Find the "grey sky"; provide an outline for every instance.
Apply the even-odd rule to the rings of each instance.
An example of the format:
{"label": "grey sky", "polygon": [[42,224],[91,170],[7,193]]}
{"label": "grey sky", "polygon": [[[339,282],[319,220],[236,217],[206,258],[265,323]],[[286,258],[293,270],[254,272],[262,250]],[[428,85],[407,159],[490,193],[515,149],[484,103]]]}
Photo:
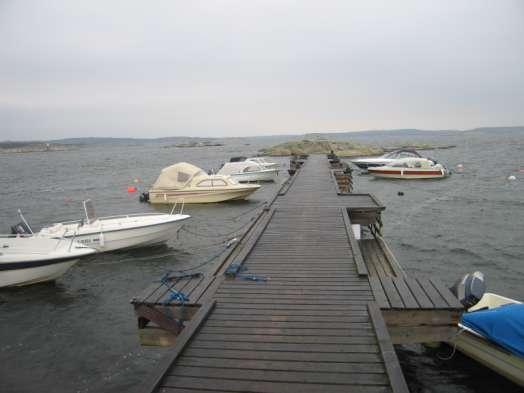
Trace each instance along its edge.
{"label": "grey sky", "polygon": [[434,129],[524,124],[524,1],[308,1],[304,0],[158,1],[46,1],[0,0],[0,139],[29,139],[83,136],[230,136],[391,128],[411,128]]}

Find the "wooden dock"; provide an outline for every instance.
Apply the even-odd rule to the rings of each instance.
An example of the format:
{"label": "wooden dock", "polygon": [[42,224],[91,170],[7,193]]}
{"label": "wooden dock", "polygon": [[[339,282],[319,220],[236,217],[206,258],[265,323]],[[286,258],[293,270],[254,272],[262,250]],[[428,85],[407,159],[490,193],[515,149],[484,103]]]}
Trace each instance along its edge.
{"label": "wooden dock", "polygon": [[[452,334],[462,306],[439,281],[406,276],[380,236],[380,212],[384,208],[372,195],[341,192],[334,170],[324,156],[311,156],[262,212],[236,248],[223,258],[208,274],[173,278],[170,285],[155,285],[133,301],[142,329],[152,320],[174,337],[174,347],[154,375],[139,388],[140,392],[192,393],[201,392],[298,392],[408,392],[392,343],[440,340]],[[169,313],[164,312],[166,297],[174,291],[187,294],[186,301],[172,302]],[[357,240],[352,229],[353,223],[371,228],[367,239]],[[177,319],[177,326],[169,322]]]}

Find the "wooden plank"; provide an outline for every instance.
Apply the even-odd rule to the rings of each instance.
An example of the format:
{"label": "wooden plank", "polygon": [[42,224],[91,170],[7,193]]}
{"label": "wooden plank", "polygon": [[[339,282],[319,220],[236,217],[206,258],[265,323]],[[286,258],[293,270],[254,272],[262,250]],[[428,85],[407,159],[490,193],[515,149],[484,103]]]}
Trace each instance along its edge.
{"label": "wooden plank", "polygon": [[389,262],[389,265],[393,271],[396,276],[405,276],[405,274],[393,253],[387,244],[382,237],[383,236],[376,236],[376,240],[383,253]]}
{"label": "wooden plank", "polygon": [[418,283],[424,291],[436,308],[448,308],[448,305],[444,298],[443,298],[428,279],[422,278],[416,278]]}
{"label": "wooden plank", "polygon": [[301,336],[297,335],[293,336],[259,334],[229,334],[227,331],[222,334],[200,332],[198,336],[198,340],[203,341],[224,341],[228,342],[232,341],[258,343],[258,342],[275,343],[315,344],[372,344],[376,343],[376,339],[374,337],[366,336],[343,336],[339,337],[335,336],[326,336],[322,335],[312,336]]}
{"label": "wooden plank", "polygon": [[[294,393],[316,393],[320,392],[327,393],[385,393],[389,391],[388,387],[384,386],[349,385],[293,383],[258,381],[246,381],[235,379],[207,378],[179,376],[175,378],[169,377],[166,382],[168,382],[163,389],[166,387],[187,388],[214,390],[222,390],[230,392],[248,392],[271,393],[279,392]],[[163,391],[169,392],[167,389]]]}
{"label": "wooden plank", "polygon": [[401,277],[396,277],[392,279],[395,286],[404,304],[405,308],[409,309],[413,309],[420,308],[416,300],[407,286],[403,278]]}
{"label": "wooden plank", "polygon": [[430,280],[431,282],[437,290],[447,303],[449,307],[463,309],[464,307],[458,300],[451,292],[449,288],[437,277],[432,277]]}
{"label": "wooden plank", "polygon": [[369,274],[365,264],[359,247],[356,239],[353,232],[347,209],[343,208],[341,211],[344,222],[346,228],[346,232],[351,246],[351,252],[352,250],[354,260],[357,267],[357,271],[359,275],[363,276],[367,276]]}
{"label": "wooden plank", "polygon": [[388,327],[395,326],[404,326],[408,331],[410,327],[425,325],[438,326],[447,325],[456,326],[459,321],[460,315],[460,310],[433,309],[409,309],[398,310],[395,309],[391,310],[383,310],[382,313],[384,319]]}
{"label": "wooden plank", "polygon": [[[312,371],[308,372],[292,371],[268,370],[232,369],[227,368],[207,367],[202,366],[198,367],[192,366],[177,365],[175,369],[171,371],[173,376],[186,376],[198,378],[207,378],[228,379],[246,381],[294,382],[308,384],[323,384],[370,385],[388,385],[388,379],[385,374],[371,373],[347,373],[325,372]],[[164,383],[166,385],[176,385],[176,377],[171,383],[169,376]]]}
{"label": "wooden plank", "polygon": [[236,275],[239,272],[242,265],[247,257],[251,252],[255,246],[258,240],[263,233],[269,223],[275,212],[275,208],[273,208],[266,212],[266,216],[258,223],[253,232],[247,240],[238,254],[233,260],[227,269],[226,274]]}
{"label": "wooden plank", "polygon": [[195,315],[192,320],[188,322],[181,334],[178,336],[177,341],[174,347],[158,364],[154,373],[140,385],[140,391],[147,391],[151,392],[157,389],[160,385],[169,368],[183,351],[191,339],[193,335],[201,326],[215,306],[216,302],[214,300],[203,305]]}
{"label": "wooden plank", "polygon": [[307,345],[299,343],[290,343],[246,342],[224,341],[206,341],[198,340],[192,343],[192,348],[197,349],[223,349],[232,350],[255,351],[293,352],[332,353],[347,353],[351,354],[360,353],[378,353],[378,348],[376,344],[315,344],[311,343]]}
{"label": "wooden plank", "polygon": [[434,308],[434,305],[420,286],[417,281],[412,278],[408,276],[404,278],[406,284],[412,292],[420,307],[424,309],[430,309]]}
{"label": "wooden plank", "polygon": [[197,349],[189,347],[184,353],[185,356],[208,358],[218,358],[241,359],[254,360],[277,361],[291,361],[308,362],[331,363],[383,363],[381,355],[376,353],[354,353],[350,354],[344,353],[324,353],[302,352],[283,352],[261,351],[218,350],[214,349]]}
{"label": "wooden plank", "polygon": [[208,333],[225,334],[250,334],[295,336],[317,336],[321,335],[325,337],[333,336],[340,337],[352,336],[355,337],[362,336],[369,337],[373,337],[374,335],[373,329],[369,328],[368,329],[362,328],[355,329],[351,328],[341,329],[325,329],[295,328],[280,328],[258,327],[234,327],[212,326],[207,326],[207,325],[202,328],[202,332]]}
{"label": "wooden plank", "polygon": [[[382,286],[382,284],[379,278],[374,265],[366,258],[366,263],[368,267],[368,271],[369,273],[368,277],[369,283],[373,293],[375,300],[381,309],[386,309],[390,308],[390,304]],[[366,247],[365,243],[361,241],[359,245]]]}
{"label": "wooden plank", "polygon": [[206,326],[213,327],[237,327],[241,328],[245,327],[277,329],[280,328],[284,329],[288,328],[293,329],[306,329],[333,330],[344,329],[350,327],[353,329],[370,329],[372,325],[368,322],[339,323],[333,322],[314,322],[310,321],[306,322],[288,321],[276,321],[270,320],[254,321],[246,318],[246,319],[240,321],[232,320],[223,320],[209,319],[206,324]]}
{"label": "wooden plank", "polygon": [[387,297],[392,308],[404,308],[404,304],[395,286],[391,277],[382,276],[384,277],[379,277]]}
{"label": "wooden plank", "polygon": [[393,344],[407,344],[439,342],[450,342],[457,333],[458,329],[457,326],[447,326],[415,326],[408,328],[401,326],[392,326],[388,328],[391,338]]}
{"label": "wooden plank", "polygon": [[[321,315],[323,316],[315,315],[284,315],[268,314],[249,315],[249,321],[265,321],[269,320],[274,321],[301,322],[345,323],[343,324],[354,323],[369,322],[369,319],[367,315],[343,315],[329,316]],[[243,314],[215,314],[209,319],[215,321],[245,321],[247,317]]]}
{"label": "wooden plank", "polygon": [[182,356],[177,362],[177,364],[199,367],[225,367],[233,369],[248,369],[269,370],[292,371],[315,372],[352,373],[374,373],[381,374],[385,373],[385,368],[382,364],[376,363],[332,363],[310,362],[286,361],[273,361],[237,359],[219,358],[204,358],[198,357]]}
{"label": "wooden plank", "polygon": [[374,326],[380,350],[391,385],[393,393],[410,393],[405,380],[397,357],[394,349],[385,323],[382,317],[380,310],[376,304],[377,303],[369,303],[368,308],[372,322]]}

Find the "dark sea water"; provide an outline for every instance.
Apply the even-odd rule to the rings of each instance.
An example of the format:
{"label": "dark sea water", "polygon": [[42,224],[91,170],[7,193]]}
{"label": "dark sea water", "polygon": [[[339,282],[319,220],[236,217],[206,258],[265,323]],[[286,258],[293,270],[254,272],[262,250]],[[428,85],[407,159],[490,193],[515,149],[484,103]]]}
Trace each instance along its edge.
{"label": "dark sea water", "polygon": [[[139,347],[135,319],[129,300],[168,271],[190,268],[208,260],[222,250],[231,233],[248,223],[256,206],[271,197],[285,179],[283,172],[277,184],[266,184],[247,201],[223,204],[187,205],[185,211],[193,216],[186,229],[164,247],[105,254],[81,261],[53,285],[41,285],[0,291],[0,392],[125,392],[148,376],[165,353],[165,349]],[[384,217],[384,235],[403,267],[409,272],[437,275],[450,285],[464,273],[479,270],[485,273],[490,291],[524,300],[524,132],[478,132],[443,135],[429,134],[417,140],[458,146],[452,149],[427,152],[453,169],[461,163],[464,170],[440,181],[411,181],[375,180],[367,176],[355,176],[357,191],[374,193],[386,206]],[[137,178],[139,188],[146,190],[164,167],[178,161],[187,161],[207,169],[216,168],[231,156],[255,154],[259,149],[280,140],[268,138],[229,140],[221,147],[176,149],[155,143],[89,146],[63,152],[0,155],[0,225],[5,231],[18,220],[16,209],[21,208],[33,227],[81,217],[81,200],[92,198],[99,216],[125,213],[154,211],[152,206],[138,203],[138,193],[128,194],[127,189]],[[440,360],[452,351],[447,347],[431,349],[416,345],[397,348],[412,392],[517,392],[516,386],[459,354],[447,361]],[[391,145],[407,141],[397,136],[375,138],[366,135],[356,137],[358,141]],[[287,158],[275,159],[287,166]],[[511,175],[517,176],[513,182],[506,178]]]}

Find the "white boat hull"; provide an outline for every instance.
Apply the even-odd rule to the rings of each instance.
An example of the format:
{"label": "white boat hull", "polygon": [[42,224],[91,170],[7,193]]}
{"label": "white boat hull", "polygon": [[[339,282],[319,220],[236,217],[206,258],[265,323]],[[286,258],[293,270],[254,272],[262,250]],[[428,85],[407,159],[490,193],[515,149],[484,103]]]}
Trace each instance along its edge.
{"label": "white boat hull", "polygon": [[403,179],[437,179],[442,178],[447,176],[447,172],[444,170],[423,170],[419,169],[415,170],[409,169],[394,169],[396,170],[383,169],[380,167],[375,168],[368,168],[368,172],[375,177],[380,178]]}
{"label": "white boat hull", "polygon": [[178,201],[183,200],[185,204],[210,203],[221,202],[231,200],[237,200],[244,199],[259,188],[242,188],[222,190],[183,191],[169,190],[162,191],[158,190],[150,190],[149,193],[150,203],[165,204],[172,204]]}
{"label": "white boat hull", "polygon": [[35,236],[1,236],[0,241],[0,287],[19,286],[54,280],[62,275],[82,257],[93,254],[95,250],[69,240]]}
{"label": "white boat hull", "polygon": [[520,358],[513,354],[491,343],[485,339],[467,331],[464,331],[457,335],[453,343],[458,350],[482,364],[507,378],[519,385],[524,387],[524,359]]}
{"label": "white boat hull", "polygon": [[239,173],[229,175],[234,179],[239,182],[259,182],[257,181],[266,182],[274,182],[278,174],[278,169],[269,169],[257,172]]}
{"label": "white boat hull", "polygon": [[104,252],[149,246],[163,243],[175,237],[182,224],[180,221],[166,223],[153,225],[142,227],[89,233],[87,234],[77,234],[74,239],[80,243],[95,249],[99,252]]}
{"label": "white boat hull", "polygon": [[56,263],[44,266],[29,268],[18,269],[14,270],[0,271],[0,287],[23,286],[43,282],[55,280],[60,277],[79,260],[78,258],[65,261],[61,263]]}

